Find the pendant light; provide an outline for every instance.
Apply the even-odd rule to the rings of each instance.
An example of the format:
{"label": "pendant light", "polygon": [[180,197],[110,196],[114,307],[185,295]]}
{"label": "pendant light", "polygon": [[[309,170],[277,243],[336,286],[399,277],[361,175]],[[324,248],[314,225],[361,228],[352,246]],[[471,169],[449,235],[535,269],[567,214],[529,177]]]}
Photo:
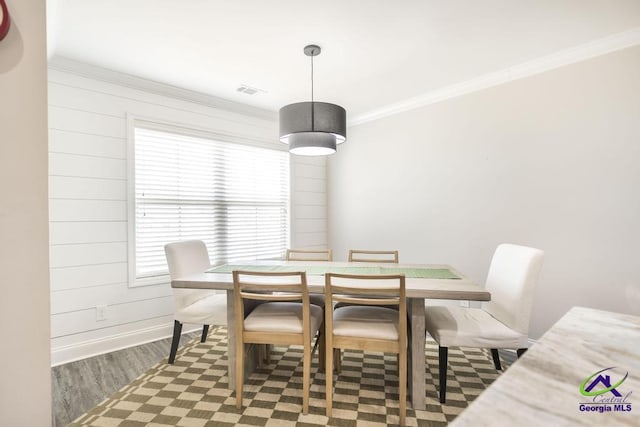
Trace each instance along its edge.
{"label": "pendant light", "polygon": [[328,103],[314,101],[313,80],[313,57],[320,54],[321,48],[316,45],[309,45],[304,48],[304,53],[311,58],[311,101],[291,104],[282,107],[279,112],[279,131],[280,141],[289,144],[289,150],[292,154],[312,156],[333,154],[336,150],[336,146],[346,140],[346,110],[340,106]]}

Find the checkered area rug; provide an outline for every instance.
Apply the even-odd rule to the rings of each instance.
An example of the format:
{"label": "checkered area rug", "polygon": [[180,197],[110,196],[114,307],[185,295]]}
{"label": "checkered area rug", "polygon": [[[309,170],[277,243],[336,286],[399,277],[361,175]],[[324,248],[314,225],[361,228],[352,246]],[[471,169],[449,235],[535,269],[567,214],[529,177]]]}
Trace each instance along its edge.
{"label": "checkered area rug", "polygon": [[[317,355],[313,359],[311,392],[309,414],[302,415],[302,347],[273,347],[270,364],[257,369],[245,382],[243,408],[239,412],[235,406],[235,393],[229,390],[226,372],[226,329],[220,328],[211,331],[206,344],[195,339],[179,351],[174,366],[163,361],[74,421],[71,426],[131,427],[144,426],[191,426],[195,427],[230,426],[378,426],[397,425],[399,421],[398,388],[395,355],[347,350],[343,352],[342,372],[335,379],[335,389],[332,418],[325,417],[325,374],[317,372]],[[406,425],[411,426],[443,426],[454,419],[480,393],[501,374],[494,369],[489,351],[450,348],[446,405],[440,404],[438,398],[438,348],[436,343],[428,340],[426,348],[426,393],[427,407],[425,411],[414,411],[408,401]]]}

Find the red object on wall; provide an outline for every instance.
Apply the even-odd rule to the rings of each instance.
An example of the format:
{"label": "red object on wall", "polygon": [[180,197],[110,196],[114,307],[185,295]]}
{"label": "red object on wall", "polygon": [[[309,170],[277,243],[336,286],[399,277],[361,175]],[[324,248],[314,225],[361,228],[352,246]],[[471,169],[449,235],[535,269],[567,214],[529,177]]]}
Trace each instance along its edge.
{"label": "red object on wall", "polygon": [[0,40],[4,39],[7,34],[9,30],[10,24],[10,16],[6,5],[5,0],[0,0]]}

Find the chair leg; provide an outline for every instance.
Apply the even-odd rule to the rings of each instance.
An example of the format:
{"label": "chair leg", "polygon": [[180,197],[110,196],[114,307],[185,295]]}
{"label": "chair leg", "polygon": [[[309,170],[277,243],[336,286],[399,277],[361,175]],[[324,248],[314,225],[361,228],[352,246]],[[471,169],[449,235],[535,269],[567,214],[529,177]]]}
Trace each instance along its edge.
{"label": "chair leg", "polygon": [[491,352],[494,364],[496,370],[502,370],[499,355],[499,353],[497,349],[491,349]]}
{"label": "chair leg", "polygon": [[209,325],[203,325],[201,340],[200,342],[202,343],[206,342],[206,341],[208,334],[209,329]]}
{"label": "chair leg", "polygon": [[259,345],[257,346],[258,356],[258,368],[262,368],[265,357],[265,352],[268,352],[268,346],[266,345]]}
{"label": "chair leg", "polygon": [[330,337],[326,335],[325,340],[326,355],[325,358],[325,374],[326,394],[325,413],[327,417],[332,417],[332,399],[333,375],[334,355],[336,349],[332,348],[332,342]]}
{"label": "chair leg", "polygon": [[519,348],[521,349],[517,349],[517,357],[520,358],[527,350],[527,348]]}
{"label": "chair leg", "polygon": [[236,368],[235,366],[236,374],[236,407],[239,411],[242,407],[243,399],[244,363],[244,344],[241,336],[236,338]]}
{"label": "chair leg", "polygon": [[398,369],[398,375],[399,381],[398,385],[399,389],[399,411],[400,425],[405,427],[406,423],[406,417],[407,395],[407,352],[406,348],[402,348],[397,355]]}
{"label": "chair leg", "polygon": [[319,365],[318,372],[326,372],[326,342],[324,334],[321,330],[325,327],[323,326],[320,331],[317,338],[319,340],[318,349],[318,359]]}
{"label": "chair leg", "polygon": [[168,361],[169,365],[174,363],[181,335],[182,323],[174,319],[174,327],[170,353]]}
{"label": "chair leg", "polygon": [[333,356],[334,362],[333,362],[336,374],[340,374],[341,370],[341,349],[339,348],[334,348],[333,351]]}
{"label": "chair leg", "polygon": [[306,342],[304,346],[303,373],[303,406],[302,411],[303,415],[308,414],[309,404],[310,378],[311,356],[311,342]]}
{"label": "chair leg", "polygon": [[396,355],[396,364],[395,368],[396,368],[395,372],[396,376],[400,377],[400,356],[398,352]]}
{"label": "chair leg", "polygon": [[448,347],[439,347],[439,375],[440,397],[440,403],[446,403],[446,390],[447,374],[448,352]]}

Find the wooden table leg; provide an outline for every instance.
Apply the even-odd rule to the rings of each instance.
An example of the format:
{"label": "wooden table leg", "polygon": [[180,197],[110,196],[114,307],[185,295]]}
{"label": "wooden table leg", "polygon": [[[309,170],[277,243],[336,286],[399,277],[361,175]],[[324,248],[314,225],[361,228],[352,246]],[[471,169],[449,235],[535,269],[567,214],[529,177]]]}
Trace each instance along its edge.
{"label": "wooden table leg", "polygon": [[426,410],[426,401],[425,394],[426,390],[425,377],[425,345],[426,341],[425,332],[425,305],[423,298],[408,298],[409,317],[411,328],[411,339],[409,357],[409,361],[410,375],[408,375],[409,385],[409,392],[411,396],[412,404],[414,410]]}

